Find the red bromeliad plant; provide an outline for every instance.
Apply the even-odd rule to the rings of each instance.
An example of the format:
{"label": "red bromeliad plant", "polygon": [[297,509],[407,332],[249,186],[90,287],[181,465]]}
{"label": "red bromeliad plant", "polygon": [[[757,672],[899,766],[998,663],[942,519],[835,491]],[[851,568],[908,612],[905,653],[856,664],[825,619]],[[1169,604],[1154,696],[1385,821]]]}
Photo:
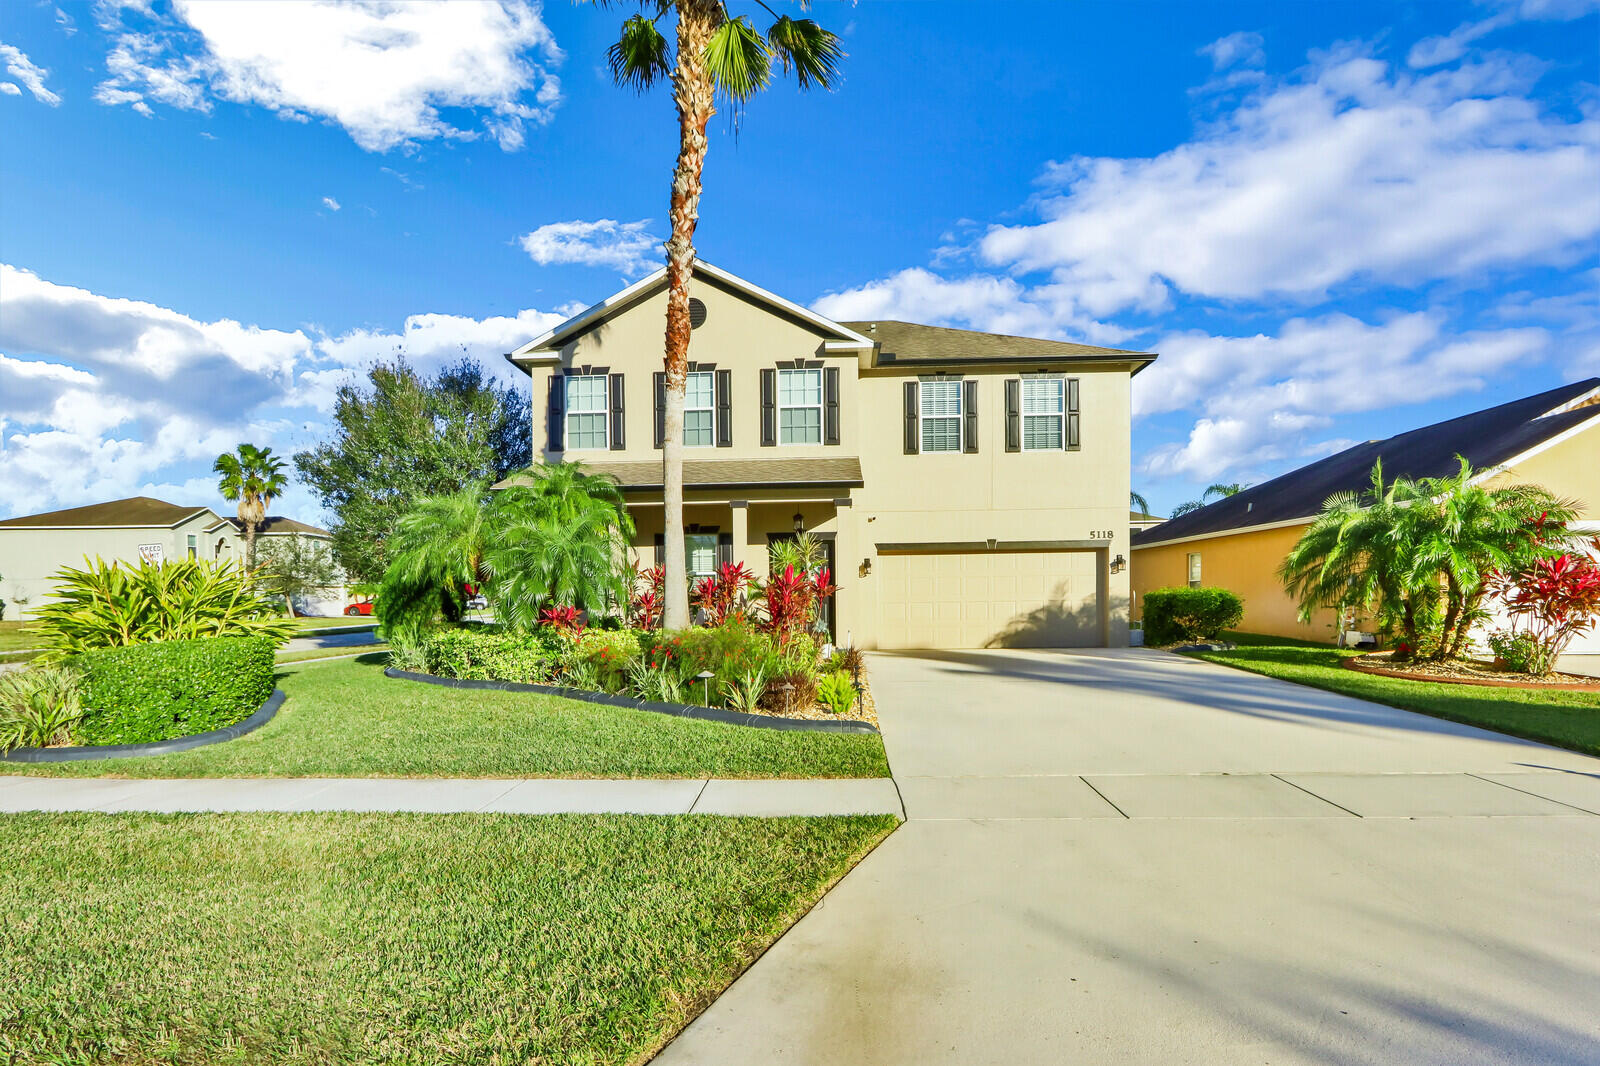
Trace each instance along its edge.
{"label": "red bromeliad plant", "polygon": [[[1546,673],[1573,638],[1595,627],[1600,621],[1600,564],[1586,554],[1568,552],[1554,557],[1537,560],[1521,571],[1492,578],[1492,590],[1501,599],[1513,621],[1512,635],[1525,634],[1540,652],[1533,672]],[[1600,547],[1599,538],[1593,544]]]}
{"label": "red bromeliad plant", "polygon": [[541,624],[554,629],[557,633],[575,640],[580,637],[586,628],[583,610],[573,606],[551,606],[543,609],[541,613]]}
{"label": "red bromeliad plant", "polygon": [[707,624],[714,627],[733,621],[743,621],[745,617],[745,601],[746,591],[752,583],[753,576],[743,563],[724,563],[715,574],[701,578],[691,590],[691,598],[696,608],[704,613]]}
{"label": "red bromeliad plant", "polygon": [[664,567],[658,565],[646,570],[636,570],[634,583],[635,591],[629,604],[630,622],[637,628],[648,630],[658,628],[661,623],[664,609]]}

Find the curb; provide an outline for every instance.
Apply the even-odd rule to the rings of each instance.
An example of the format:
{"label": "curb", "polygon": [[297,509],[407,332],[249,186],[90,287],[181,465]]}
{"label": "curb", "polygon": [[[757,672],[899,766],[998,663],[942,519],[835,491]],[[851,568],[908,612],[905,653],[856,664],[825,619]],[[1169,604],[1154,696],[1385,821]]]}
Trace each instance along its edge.
{"label": "curb", "polygon": [[1555,682],[1543,684],[1489,678],[1443,677],[1376,666],[1359,664],[1366,656],[1345,657],[1342,661],[1343,668],[1359,674],[1428,683],[1449,684],[1533,691],[1575,691],[1600,692],[1600,684]]}
{"label": "curb", "polygon": [[544,694],[601,705],[648,711],[680,717],[749,727],[793,731],[878,735],[879,730],[867,722],[796,719],[752,714],[702,706],[639,700],[624,696],[556,686],[486,680],[465,680],[400,670],[394,667],[386,667],[385,677],[455,688]]}
{"label": "curb", "polygon": [[53,763],[167,754],[193,749],[235,739],[258,728],[273,718],[286,698],[281,689],[275,689],[264,704],[248,718],[229,726],[199,734],[147,743],[49,748],[19,748],[0,755],[0,761],[18,763]]}

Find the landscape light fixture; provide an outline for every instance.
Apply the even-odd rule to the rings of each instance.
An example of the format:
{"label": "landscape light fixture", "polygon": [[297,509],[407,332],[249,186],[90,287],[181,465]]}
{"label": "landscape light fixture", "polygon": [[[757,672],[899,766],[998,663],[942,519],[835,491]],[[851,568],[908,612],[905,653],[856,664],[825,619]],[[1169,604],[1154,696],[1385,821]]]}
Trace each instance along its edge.
{"label": "landscape light fixture", "polygon": [[703,681],[703,697],[704,705],[709,707],[709,682],[715,675],[712,671],[706,670],[696,674],[696,679]]}

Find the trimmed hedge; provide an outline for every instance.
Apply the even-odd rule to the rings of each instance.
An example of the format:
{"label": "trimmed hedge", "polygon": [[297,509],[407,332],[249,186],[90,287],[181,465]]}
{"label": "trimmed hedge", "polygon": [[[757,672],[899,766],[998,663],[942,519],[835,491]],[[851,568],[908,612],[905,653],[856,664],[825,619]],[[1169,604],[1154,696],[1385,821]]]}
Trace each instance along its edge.
{"label": "trimmed hedge", "polygon": [[549,683],[560,663],[564,647],[562,639],[551,630],[543,628],[525,633],[512,632],[488,626],[465,628],[442,628],[425,635],[421,649],[427,672],[437,676],[470,680],[496,680],[536,684]]}
{"label": "trimmed hedge", "polygon": [[1143,598],[1143,627],[1147,644],[1162,645],[1193,642],[1217,637],[1224,631],[1236,627],[1242,619],[1243,602],[1237,595],[1226,589],[1213,587],[1172,587],[1148,591]]}
{"label": "trimmed hedge", "polygon": [[270,637],[227,636],[142,643],[81,653],[67,661],[81,672],[85,716],[73,729],[74,740],[83,746],[151,742],[198,734],[237,723],[256,711],[270,696],[274,687],[274,639]]}

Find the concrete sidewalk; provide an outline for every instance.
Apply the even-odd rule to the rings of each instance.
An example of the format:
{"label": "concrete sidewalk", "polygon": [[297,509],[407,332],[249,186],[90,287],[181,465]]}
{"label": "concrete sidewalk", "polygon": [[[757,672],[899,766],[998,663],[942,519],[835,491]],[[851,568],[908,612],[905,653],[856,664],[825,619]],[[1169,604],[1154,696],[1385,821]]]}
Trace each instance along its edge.
{"label": "concrete sidewalk", "polygon": [[701,814],[787,816],[884,813],[904,817],[899,794],[892,779],[824,779],[790,780],[696,779],[676,780],[290,778],[236,779],[74,779],[15,776],[0,778],[0,814],[24,811],[174,812],[187,811],[235,811],[488,812],[530,814],[584,813]]}

